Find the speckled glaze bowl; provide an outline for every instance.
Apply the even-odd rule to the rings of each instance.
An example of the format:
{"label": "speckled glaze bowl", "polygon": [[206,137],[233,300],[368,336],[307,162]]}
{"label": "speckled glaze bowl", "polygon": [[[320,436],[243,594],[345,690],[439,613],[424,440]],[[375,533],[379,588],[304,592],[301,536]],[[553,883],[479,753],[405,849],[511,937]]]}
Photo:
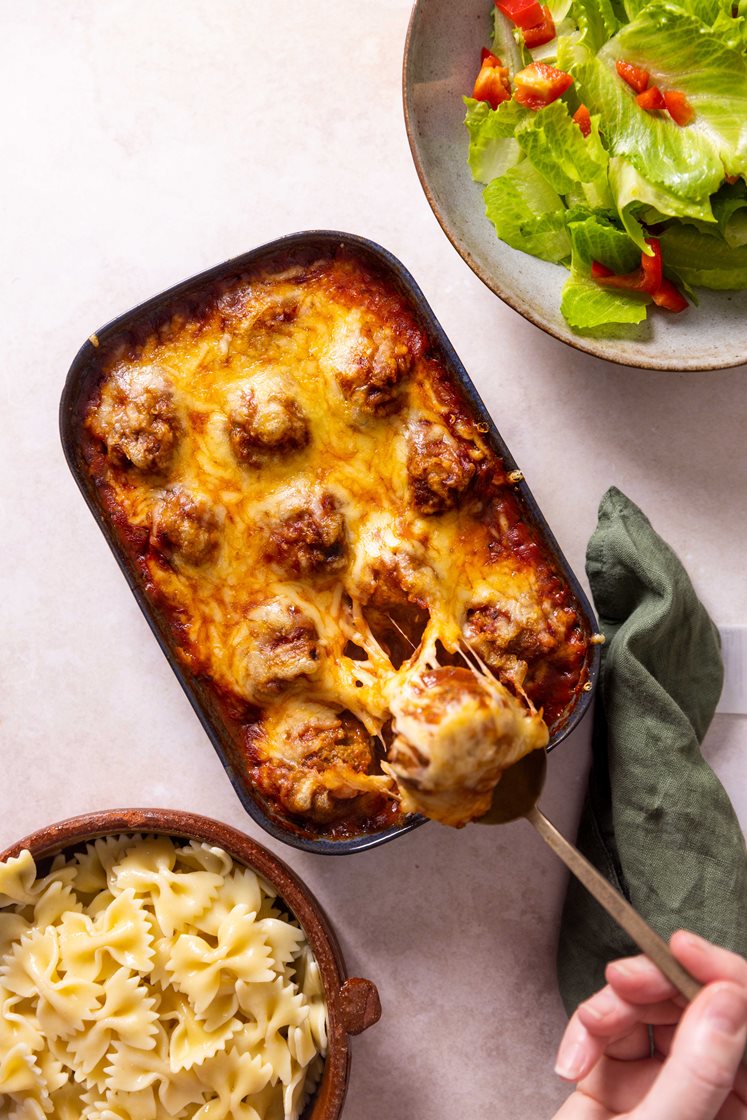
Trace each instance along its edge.
{"label": "speckled glaze bowl", "polygon": [[512,249],[498,239],[484,212],[481,186],[472,181],[467,162],[468,141],[462,96],[470,93],[479,64],[481,48],[490,42],[491,0],[415,0],[406,41],[403,74],[404,113],[412,155],[425,193],[443,230],[459,253],[483,282],[515,310],[543,330],[579,350],[621,364],[661,370],[707,370],[739,365],[747,360],[747,292],[710,292],[698,289],[700,305],[677,315],[652,313],[635,339],[585,338],[572,332],[560,313],[561,292],[568,270]]}
{"label": "speckled glaze bowl", "polygon": [[371,981],[360,978],[347,978],[343,957],[335,935],[320,905],[308,888],[283,861],[239,831],[213,819],[178,810],[133,808],[109,810],[78,816],[42,828],[0,852],[0,862],[16,855],[27,848],[37,862],[105,835],[127,833],[154,834],[204,842],[221,847],[237,861],[255,871],[272,885],[302,928],[319,965],[326,999],[328,1020],[328,1049],[322,1078],[316,1093],[304,1112],[302,1120],[336,1120],[341,1115],[349,1078],[350,1062],[349,1036],[358,1034],[378,1021],[381,1011],[377,989]]}

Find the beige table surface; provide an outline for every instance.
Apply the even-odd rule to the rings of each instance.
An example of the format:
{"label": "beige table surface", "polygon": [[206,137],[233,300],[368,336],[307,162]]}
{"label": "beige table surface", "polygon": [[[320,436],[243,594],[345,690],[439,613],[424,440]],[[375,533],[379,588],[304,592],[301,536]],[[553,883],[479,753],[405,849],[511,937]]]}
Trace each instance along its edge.
{"label": "beige table surface", "polygon": [[[580,574],[600,495],[613,482],[638,501],[687,564],[697,587],[718,623],[747,623],[744,549],[747,520],[747,369],[677,376],[617,368],[578,354],[535,330],[482,286],[444,238],[420,190],[405,137],[400,98],[401,59],[409,0],[1,0],[0,85],[3,106],[0,241],[2,422],[2,629],[0,846],[53,819],[96,808],[142,804],[191,808],[229,821],[264,839],[244,812],[67,472],[57,435],[57,403],[67,368],[82,340],[103,322],[178,280],[287,231],[325,227],[358,232],[385,244],[412,270],[495,417],[570,561]],[[568,1092],[552,1073],[552,1058],[564,1023],[552,962],[566,875],[521,822],[500,831],[471,827],[457,834],[432,824],[378,851],[339,861],[283,850],[335,919],[351,970],[377,980],[385,1009],[381,1024],[355,1042],[349,1120],[545,1120]],[[572,835],[583,794],[588,749],[588,724],[552,758],[545,808]],[[744,772],[747,720],[720,715],[708,736],[705,751],[747,818]]]}

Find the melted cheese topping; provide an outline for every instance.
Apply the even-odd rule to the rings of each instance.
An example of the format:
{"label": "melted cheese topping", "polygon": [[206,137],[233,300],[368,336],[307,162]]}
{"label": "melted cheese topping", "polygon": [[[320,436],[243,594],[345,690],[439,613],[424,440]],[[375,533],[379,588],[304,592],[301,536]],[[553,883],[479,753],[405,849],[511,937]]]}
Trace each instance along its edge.
{"label": "melted cheese topping", "polygon": [[453,827],[459,827],[485,814],[490,807],[493,792],[504,771],[534,749],[543,749],[548,743],[548,728],[539,715],[528,709],[491,675],[448,667],[425,672],[422,677],[411,676],[402,690],[390,698],[396,734],[386,766],[400,784],[404,809],[419,812]]}
{"label": "melted cheese topping", "polygon": [[[149,548],[144,558],[153,587],[179,623],[179,642],[193,670],[207,675],[224,691],[256,703],[251,670],[258,663],[252,612],[269,599],[280,598],[313,622],[318,635],[314,671],[300,675],[261,703],[261,731],[257,738],[263,758],[279,760],[302,781],[348,799],[365,790],[398,794],[390,775],[352,768],[342,756],[310,769],[292,748],[301,705],[352,714],[372,736],[379,736],[391,717],[392,699],[412,675],[438,662],[440,646],[450,654],[461,649],[467,608],[499,602],[502,611],[525,627],[544,623],[549,612],[546,576],[517,556],[491,552],[491,542],[501,537],[500,514],[470,492],[456,507],[434,515],[418,514],[408,476],[408,431],[424,421],[449,429],[484,477],[489,493],[506,484],[504,472],[466,411],[455,411],[455,387],[444,392],[444,372],[425,352],[423,337],[401,301],[351,261],[326,261],[304,272],[246,279],[195,317],[177,316],[133,352],[115,354],[108,360],[99,395],[89,406],[87,428],[109,450],[103,473],[116,505],[130,525],[152,534],[160,505],[174,491],[211,509],[217,545],[207,560],[192,564],[180,553]],[[112,431],[128,422],[121,389],[137,392],[138,372],[152,389],[156,368],[169,385],[178,436],[165,471],[150,474],[112,456]],[[313,507],[323,492],[332,496],[345,522],[345,558],[339,570],[295,577],[273,559],[271,545],[279,521]],[[259,467],[239,462],[229,435],[231,410],[250,390],[258,402],[284,396],[296,402],[308,424],[308,443],[264,456]],[[362,409],[356,396],[343,391],[340,371],[355,369],[380,331],[408,339],[413,359],[397,388],[398,402],[388,415]],[[365,607],[380,585],[383,573],[393,573],[411,601],[427,605],[428,619],[421,641],[406,661],[396,668],[372,632]],[[277,431],[275,415],[266,428]]]}

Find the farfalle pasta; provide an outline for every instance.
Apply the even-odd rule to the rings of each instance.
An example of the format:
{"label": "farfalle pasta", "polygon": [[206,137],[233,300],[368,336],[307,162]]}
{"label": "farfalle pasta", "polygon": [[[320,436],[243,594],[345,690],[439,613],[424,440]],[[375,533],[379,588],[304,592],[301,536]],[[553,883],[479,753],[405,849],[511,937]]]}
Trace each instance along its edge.
{"label": "farfalle pasta", "polygon": [[48,873],[40,876],[29,851],[0,864],[0,1115],[11,1120],[147,1120],[297,1120],[320,1076],[327,1045],[326,1010],[318,966],[300,928],[281,909],[270,886],[219,848],[196,842],[176,842],[164,837],[119,836],[97,839],[72,856],[56,856]]}

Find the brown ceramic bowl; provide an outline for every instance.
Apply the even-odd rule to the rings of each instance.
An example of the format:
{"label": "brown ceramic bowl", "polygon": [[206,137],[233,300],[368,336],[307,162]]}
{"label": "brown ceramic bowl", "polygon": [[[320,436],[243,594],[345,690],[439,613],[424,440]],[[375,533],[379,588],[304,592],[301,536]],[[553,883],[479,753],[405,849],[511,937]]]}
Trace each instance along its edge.
{"label": "brown ceramic bowl", "polygon": [[343,957],[335,935],[320,905],[311,892],[284,862],[240,831],[213,819],[178,810],[133,808],[108,810],[78,816],[47,826],[15,843],[0,853],[0,862],[16,855],[27,848],[37,862],[107,834],[136,833],[167,835],[175,838],[205,842],[221,847],[237,861],[257,872],[272,885],[302,928],[319,965],[327,1005],[328,1025],[328,1048],[322,1078],[316,1093],[305,1110],[302,1120],[336,1120],[341,1114],[348,1084],[350,1064],[349,1035],[358,1034],[378,1021],[381,1011],[377,989],[371,981],[360,978],[347,978]]}

